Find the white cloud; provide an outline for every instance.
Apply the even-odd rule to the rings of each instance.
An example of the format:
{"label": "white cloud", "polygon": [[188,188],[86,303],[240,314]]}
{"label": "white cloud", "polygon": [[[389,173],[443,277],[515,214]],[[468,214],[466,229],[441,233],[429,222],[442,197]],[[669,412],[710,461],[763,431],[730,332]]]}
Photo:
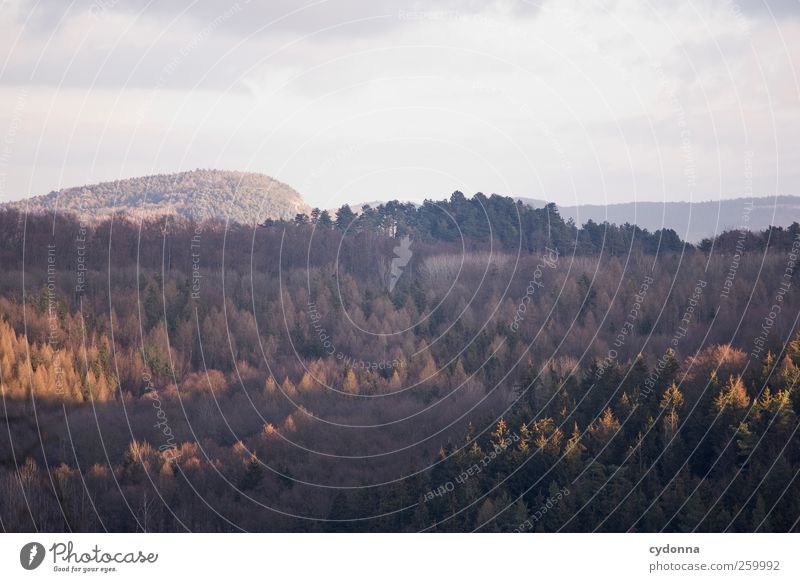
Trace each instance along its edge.
{"label": "white cloud", "polygon": [[[263,171],[297,187],[314,205],[329,206],[328,200],[439,197],[457,188],[547,198],[562,202],[645,199],[712,199],[739,195],[744,151],[752,149],[756,192],[796,194],[800,183],[792,140],[800,128],[796,66],[800,28],[794,12],[776,5],[776,20],[750,5],[714,0],[655,7],[630,0],[591,3],[553,0],[545,4],[512,2],[367,2],[328,0],[283,18],[297,3],[239,3],[220,8],[218,3],[158,2],[143,10],[138,2],[101,0],[80,3],[66,14],[59,3],[43,2],[28,23],[27,2],[0,18],[0,47],[9,59],[0,74],[0,136],[11,124],[20,89],[25,87],[25,106],[5,168],[3,199],[95,180],[198,167],[218,167]],[[686,180],[688,166],[694,174],[693,186]]]}

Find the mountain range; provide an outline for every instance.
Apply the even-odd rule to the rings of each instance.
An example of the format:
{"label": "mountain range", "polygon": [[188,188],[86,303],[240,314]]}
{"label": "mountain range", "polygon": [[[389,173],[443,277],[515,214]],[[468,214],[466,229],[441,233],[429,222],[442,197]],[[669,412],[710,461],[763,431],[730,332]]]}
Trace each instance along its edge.
{"label": "mountain range", "polygon": [[[7,203],[1,206],[35,213],[59,211],[99,220],[114,216],[121,217],[149,218],[167,215],[177,215],[194,220],[225,219],[247,224],[261,223],[266,219],[292,219],[298,214],[310,214],[311,208],[297,191],[281,182],[263,174],[232,171],[198,169],[179,173],[153,175],[63,189],[44,195]],[[662,228],[672,228],[683,240],[694,243],[727,230],[742,228],[761,231],[769,226],[787,226],[796,221],[800,223],[800,196],[776,196],[699,202],[634,202],[610,204],[558,205],[560,214],[580,226],[591,220],[597,223],[635,224],[652,232]],[[516,198],[521,202],[536,208],[543,208],[548,202],[531,198]],[[359,212],[363,204],[353,204],[353,210]],[[373,208],[382,202],[369,202]]]}
{"label": "mountain range", "polygon": [[[765,197],[743,198],[697,202],[634,202],[600,205],[557,206],[563,219],[571,219],[579,226],[591,220],[597,223],[634,224],[651,232],[663,228],[673,229],[682,239],[695,244],[705,238],[710,238],[725,231],[743,228],[756,231],[765,229],[771,226],[788,226],[793,222],[800,222],[800,196]],[[538,199],[519,198],[517,199],[537,209],[545,206],[546,202]]]}

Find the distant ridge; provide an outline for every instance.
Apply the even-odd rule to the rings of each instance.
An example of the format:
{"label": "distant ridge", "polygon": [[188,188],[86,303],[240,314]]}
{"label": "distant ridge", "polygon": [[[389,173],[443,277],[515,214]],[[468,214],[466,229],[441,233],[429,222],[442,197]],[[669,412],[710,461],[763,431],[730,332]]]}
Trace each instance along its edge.
{"label": "distant ridge", "polygon": [[114,214],[138,219],[170,215],[177,215],[200,221],[211,219],[227,219],[246,224],[259,223],[267,219],[291,219],[298,213],[308,213],[310,208],[296,191],[287,185],[263,174],[232,171],[198,169],[179,173],[154,175],[64,189],[43,195],[2,205],[31,212],[53,212],[58,206],[58,211],[75,214],[94,220],[109,218]]}
{"label": "distant ridge", "polygon": [[[583,225],[589,220],[599,223],[606,222],[617,224],[631,223],[651,231],[666,228],[673,229],[682,239],[695,243],[725,231],[745,227],[751,230],[763,230],[771,226],[789,226],[794,221],[800,222],[800,196],[778,196],[772,197],[737,198],[718,201],[694,202],[636,202],[601,205],[557,206],[563,219],[572,219],[577,225]],[[517,199],[535,208],[542,208],[547,202],[528,198]]]}
{"label": "distant ridge", "polygon": [[[55,211],[76,214],[90,220],[101,220],[116,216],[136,219],[175,215],[199,221],[214,219],[229,220],[245,224],[261,223],[267,219],[292,219],[298,214],[310,214],[311,208],[293,188],[264,174],[221,170],[198,169],[184,172],[146,176],[53,191],[45,195],[3,204],[0,207],[38,213]],[[779,196],[746,198],[698,202],[640,202],[557,206],[564,220],[572,219],[579,227],[591,220],[597,223],[635,224],[652,232],[664,228],[672,229],[685,241],[696,243],[726,231],[744,227],[758,231],[773,226],[787,227],[793,222],[800,222],[800,196]],[[516,199],[535,208],[544,208],[546,201],[530,198]],[[367,203],[374,208],[386,202],[374,201],[349,204],[357,214]],[[329,212],[334,215],[337,209],[333,208]]]}

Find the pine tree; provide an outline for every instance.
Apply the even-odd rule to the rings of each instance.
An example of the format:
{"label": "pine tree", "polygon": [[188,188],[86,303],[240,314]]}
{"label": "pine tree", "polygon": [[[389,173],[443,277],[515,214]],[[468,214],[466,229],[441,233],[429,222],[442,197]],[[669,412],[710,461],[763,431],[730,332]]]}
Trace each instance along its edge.
{"label": "pine tree", "polygon": [[336,212],[335,227],[342,232],[347,232],[350,234],[354,234],[358,231],[353,223],[357,217],[355,213],[351,209],[349,205],[345,204]]}

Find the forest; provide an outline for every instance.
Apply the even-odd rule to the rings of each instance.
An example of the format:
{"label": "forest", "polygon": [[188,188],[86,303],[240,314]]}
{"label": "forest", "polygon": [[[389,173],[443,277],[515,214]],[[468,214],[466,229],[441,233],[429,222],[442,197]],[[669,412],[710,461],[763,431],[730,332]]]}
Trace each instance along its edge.
{"label": "forest", "polygon": [[505,197],[455,194],[418,205],[391,202],[356,213],[348,206],[251,226],[222,220],[197,222],[176,215],[135,221],[121,214],[92,223],[75,216],[0,210],[0,383],[3,415],[0,433],[0,526],[6,532],[184,532],[257,531],[280,532],[782,532],[799,530],[800,296],[800,224],[758,232],[730,231],[693,246],[672,230],[563,220],[554,204],[536,209]]}

